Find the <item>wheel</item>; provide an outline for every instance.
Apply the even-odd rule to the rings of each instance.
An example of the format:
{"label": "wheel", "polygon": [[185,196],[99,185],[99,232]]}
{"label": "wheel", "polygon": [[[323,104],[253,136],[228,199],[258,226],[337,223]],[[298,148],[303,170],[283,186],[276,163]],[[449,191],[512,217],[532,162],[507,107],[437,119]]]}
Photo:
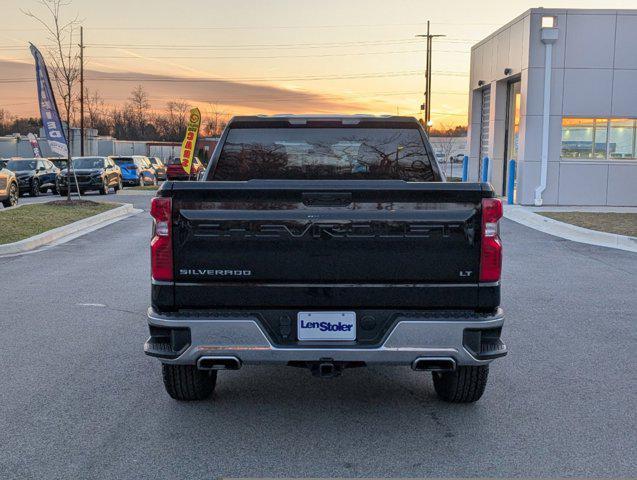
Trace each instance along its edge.
{"label": "wheel", "polygon": [[217,370],[207,371],[198,370],[196,366],[192,365],[174,365],[162,364],[162,372],[164,385],[167,392],[174,400],[186,401],[203,400],[209,398],[214,390],[216,384],[217,374]]}
{"label": "wheel", "polygon": [[484,393],[487,383],[489,368],[487,364],[483,366],[460,366],[453,372],[432,372],[435,391],[440,398],[445,401],[455,403],[470,403],[479,400]]}
{"label": "wheel", "polygon": [[17,205],[19,196],[18,191],[17,185],[15,183],[11,183],[11,185],[9,189],[9,194],[6,200],[2,201],[3,207],[8,208]]}
{"label": "wheel", "polygon": [[40,195],[40,187],[39,182],[37,179],[33,179],[31,186],[30,192],[30,196],[32,197],[36,197]]}
{"label": "wheel", "polygon": [[66,190],[60,190],[62,189],[58,190],[59,195],[63,197],[66,197],[68,194]]}
{"label": "wheel", "polygon": [[118,180],[118,182],[114,188],[114,191],[117,192],[123,189],[123,186],[121,176]]}
{"label": "wheel", "polygon": [[102,195],[107,195],[109,192],[109,187],[107,182],[106,179],[104,179],[102,188],[99,190],[99,194]]}

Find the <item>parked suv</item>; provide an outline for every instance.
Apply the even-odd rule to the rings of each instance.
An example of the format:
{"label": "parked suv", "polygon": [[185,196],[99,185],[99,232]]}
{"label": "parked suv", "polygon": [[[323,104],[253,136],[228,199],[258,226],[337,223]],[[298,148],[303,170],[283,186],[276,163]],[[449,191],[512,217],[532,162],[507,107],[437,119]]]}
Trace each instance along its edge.
{"label": "parked suv", "polygon": [[198,180],[205,169],[205,168],[201,161],[196,156],[193,160],[191,170],[191,174],[189,175],[184,171],[179,157],[174,157],[166,161],[167,169],[166,176],[167,180]]}
{"label": "parked suv", "polygon": [[[105,157],[77,157],[72,160],[72,170],[70,178],[71,191],[77,191],[78,187],[81,194],[87,191],[98,191],[102,195],[107,195],[112,187],[116,192],[122,188],[122,182],[121,173],[119,167],[115,165],[113,161]],[[60,172],[58,179],[59,192],[62,197],[68,195],[68,182],[69,180],[66,168]]]}
{"label": "parked suv", "polygon": [[156,174],[157,180],[162,181],[166,181],[166,167],[160,158],[156,157],[148,157],[154,169]]}
{"label": "parked suv", "polygon": [[49,158],[48,160],[52,162],[57,168],[61,170],[66,168],[68,162],[66,158],[62,158],[57,157],[53,158]]}
{"label": "parked suv", "polygon": [[14,172],[18,181],[20,195],[27,193],[31,196],[37,196],[50,190],[55,194],[57,192],[56,181],[59,170],[53,163],[45,159],[29,158],[27,159],[13,159],[7,162],[6,168]]}
{"label": "parked suv", "polygon": [[13,206],[18,203],[19,191],[18,182],[15,173],[7,169],[0,165],[0,200],[5,208]]}
{"label": "parked suv", "polygon": [[125,185],[141,186],[150,185],[157,185],[157,180],[155,171],[151,164],[150,160],[145,156],[134,155],[132,156],[118,156],[108,157],[120,168],[121,172],[122,180]]}

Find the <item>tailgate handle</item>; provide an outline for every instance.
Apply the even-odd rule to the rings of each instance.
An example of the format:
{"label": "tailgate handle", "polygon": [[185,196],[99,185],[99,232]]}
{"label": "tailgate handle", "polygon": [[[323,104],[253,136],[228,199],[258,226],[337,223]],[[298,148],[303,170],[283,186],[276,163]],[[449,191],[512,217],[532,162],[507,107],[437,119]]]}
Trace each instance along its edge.
{"label": "tailgate handle", "polygon": [[303,204],[307,206],[346,206],[352,203],[352,194],[349,192],[337,192],[333,193],[317,192],[304,192],[302,196]]}

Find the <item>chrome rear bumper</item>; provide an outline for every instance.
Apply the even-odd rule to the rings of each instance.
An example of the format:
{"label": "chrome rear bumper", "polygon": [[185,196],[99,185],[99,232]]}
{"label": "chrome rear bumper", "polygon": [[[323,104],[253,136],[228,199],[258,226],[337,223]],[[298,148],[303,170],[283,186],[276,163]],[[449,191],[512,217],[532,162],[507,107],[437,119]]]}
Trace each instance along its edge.
{"label": "chrome rear bumper", "polygon": [[301,346],[285,347],[274,345],[253,315],[204,313],[188,314],[161,314],[148,309],[149,326],[167,329],[189,329],[189,340],[181,350],[171,355],[162,354],[168,351],[150,338],[143,348],[148,355],[158,357],[165,363],[195,365],[201,357],[235,357],[242,364],[286,364],[290,362],[318,362],[327,359],[333,362],[363,362],[367,364],[413,365],[414,361],[422,357],[433,358],[437,357],[453,359],[457,365],[484,365],[507,353],[506,346],[498,339],[492,352],[468,347],[467,332],[492,331],[502,327],[505,318],[501,309],[492,315],[477,314],[473,316],[463,313],[455,317],[446,312],[438,317],[430,315],[421,319],[411,314],[399,317],[380,345],[375,347],[330,346]]}

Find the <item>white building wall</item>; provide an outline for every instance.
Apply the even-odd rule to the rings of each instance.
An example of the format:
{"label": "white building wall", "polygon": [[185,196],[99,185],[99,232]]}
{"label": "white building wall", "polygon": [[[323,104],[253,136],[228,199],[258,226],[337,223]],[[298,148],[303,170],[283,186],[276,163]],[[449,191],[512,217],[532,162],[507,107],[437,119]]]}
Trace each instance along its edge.
{"label": "white building wall", "polygon": [[[501,172],[504,144],[499,132],[505,131],[497,107],[503,94],[506,103],[506,85],[510,79],[521,78],[521,106],[517,202],[524,204],[533,204],[535,190],[540,183],[543,110],[545,47],[540,38],[542,16],[556,16],[559,38],[553,47],[547,188],[543,195],[544,205],[637,205],[637,160],[561,158],[562,117],[603,118],[637,118],[637,10],[588,10],[532,9],[475,46],[472,51],[469,133],[470,178],[477,180],[479,162],[477,140],[479,125],[478,81],[482,80],[492,88],[492,99],[490,125],[493,144],[488,147],[493,166],[490,179],[500,193],[502,183]],[[508,56],[504,54],[507,38],[509,43]],[[512,71],[504,76],[504,65]]]}
{"label": "white building wall", "polygon": [[[470,163],[469,168],[469,180],[478,181],[482,176],[478,174],[481,168],[480,141],[481,105],[481,89],[491,87],[488,155],[491,160],[489,178],[498,193],[502,193],[505,147],[505,128],[507,101],[507,84],[510,79],[522,78],[523,88],[528,65],[528,51],[529,11],[516,19],[473,48],[470,77],[470,96],[468,142]],[[504,73],[505,69],[511,70],[508,75]]]}

